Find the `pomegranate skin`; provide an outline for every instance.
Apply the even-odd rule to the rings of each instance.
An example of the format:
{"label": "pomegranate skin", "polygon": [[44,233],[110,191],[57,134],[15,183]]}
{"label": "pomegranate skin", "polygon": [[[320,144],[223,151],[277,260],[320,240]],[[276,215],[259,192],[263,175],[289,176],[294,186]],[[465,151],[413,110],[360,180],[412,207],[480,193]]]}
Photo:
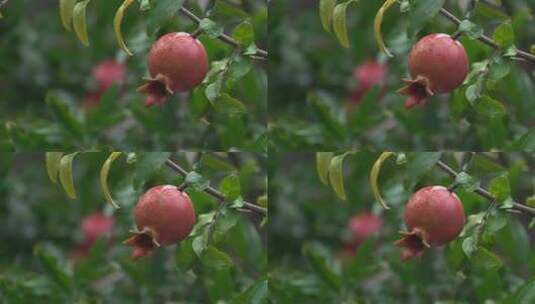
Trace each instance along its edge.
{"label": "pomegranate skin", "polygon": [[123,242],[135,248],[132,257],[136,259],[142,256],[150,255],[155,248],[162,246],[174,244],[184,239],[191,233],[196,221],[196,217],[194,208],[190,198],[186,193],[179,190],[176,186],[168,185],[160,185],[149,189],[140,198],[134,210],[134,217],[138,231],[134,232],[134,236]]}
{"label": "pomegranate skin", "polygon": [[376,233],[382,228],[383,224],[383,219],[376,215],[367,212],[356,215],[350,219],[348,226],[351,232],[352,236],[352,242],[355,247],[359,246],[369,237]]}
{"label": "pomegranate skin", "polygon": [[355,68],[353,72],[353,77],[357,80],[358,84],[356,88],[350,94],[350,110],[352,110],[355,104],[359,104],[366,93],[375,86],[382,85],[386,78],[388,71],[388,67],[384,64],[378,62],[370,58]]}
{"label": "pomegranate skin", "polygon": [[114,219],[105,215],[101,213],[94,213],[84,218],[82,225],[82,230],[84,234],[86,243],[90,246],[99,238],[105,235],[110,232],[113,228],[114,224]]}
{"label": "pomegranate skin", "polygon": [[159,38],[152,46],[147,59],[148,66],[151,77],[146,79],[146,83],[138,89],[147,95],[145,103],[148,107],[154,104],[163,104],[167,96],[176,92],[183,92],[191,90],[200,84],[205,78],[209,68],[208,57],[205,48],[199,40],[187,33],[183,32],[169,33]]}
{"label": "pomegranate skin", "polygon": [[446,93],[453,90],[462,84],[469,71],[469,61],[465,50],[461,43],[447,34],[435,33],[426,36],[419,40],[412,48],[409,54],[408,63],[411,79],[405,80],[408,85],[399,90],[398,93],[409,96],[405,104],[407,108],[417,105],[424,105],[427,99],[437,93]]}
{"label": "pomegranate skin", "polygon": [[106,91],[110,87],[115,84],[121,84],[126,76],[126,68],[123,64],[119,63],[114,60],[104,60],[92,69],[92,74],[97,83],[99,87],[99,91]]}
{"label": "pomegranate skin", "polygon": [[407,204],[405,209],[404,218],[408,231],[403,233],[403,238],[395,242],[396,245],[403,248],[402,253],[402,260],[406,260],[415,257],[421,256],[426,248],[441,246],[446,244],[455,239],[459,234],[464,226],[465,218],[464,209],[461,202],[455,193],[442,186],[429,186],[421,189],[412,195]]}

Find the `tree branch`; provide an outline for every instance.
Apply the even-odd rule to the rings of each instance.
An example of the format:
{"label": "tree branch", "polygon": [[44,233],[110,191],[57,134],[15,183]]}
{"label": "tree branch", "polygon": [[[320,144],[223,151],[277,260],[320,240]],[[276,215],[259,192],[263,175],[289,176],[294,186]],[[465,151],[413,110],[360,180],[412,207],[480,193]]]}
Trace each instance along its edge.
{"label": "tree branch", "polygon": [[[460,25],[462,21],[450,12],[444,8],[440,8],[440,13],[448,19],[457,25]],[[535,63],[535,55],[529,53],[525,51],[518,49],[516,57],[517,56],[518,57],[526,60]],[[493,48],[498,49],[499,47],[497,43],[492,39],[486,35],[482,35],[477,39],[484,43],[492,47]]]}
{"label": "tree branch", "polygon": [[[449,175],[453,178],[457,177],[458,173],[442,161],[439,160],[436,164],[440,169]],[[480,187],[478,187],[473,191],[477,194],[486,199],[490,201],[491,203],[496,201],[496,200],[491,193],[484,189]],[[535,216],[535,208],[530,207],[519,203],[513,202],[513,209],[529,213],[533,216]]]}
{"label": "tree branch", "polygon": [[[198,24],[200,23],[202,19],[194,14],[194,13],[183,7],[180,7],[180,12],[194,22]],[[238,42],[231,37],[223,33],[217,38],[224,42],[234,47],[240,47],[240,46],[239,42]],[[260,49],[257,49],[256,55],[259,57],[268,57],[268,52],[264,50]]]}
{"label": "tree branch", "polygon": [[[259,206],[255,204],[247,202],[244,202],[243,208],[247,210],[255,212],[261,215],[267,215],[267,209]],[[184,177],[188,176],[188,172],[170,159],[166,160],[166,165],[179,174]],[[214,188],[210,186],[203,191],[217,199],[222,203],[226,200],[225,195]]]}

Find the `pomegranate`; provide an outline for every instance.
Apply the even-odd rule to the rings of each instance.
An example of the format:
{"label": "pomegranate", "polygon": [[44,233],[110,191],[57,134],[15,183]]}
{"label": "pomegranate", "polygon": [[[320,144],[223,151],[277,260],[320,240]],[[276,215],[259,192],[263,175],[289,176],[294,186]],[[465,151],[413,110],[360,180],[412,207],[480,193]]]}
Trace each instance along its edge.
{"label": "pomegranate", "polygon": [[453,90],[462,84],[469,71],[469,64],[466,52],[461,43],[450,36],[446,34],[438,34],[436,33],[425,36],[414,45],[409,54],[408,64],[410,73],[412,78],[404,81],[408,84],[397,92],[408,97],[405,103],[405,107],[410,108],[416,105],[424,105],[429,97],[437,93],[445,93]]}
{"label": "pomegranate", "polygon": [[199,85],[204,79],[208,70],[208,59],[206,51],[201,42],[194,37],[187,33],[181,32],[169,33],[159,38],[153,45],[148,55],[148,66],[151,77],[145,78],[146,82],[137,90],[147,95],[145,102],[147,106],[164,103],[168,95],[172,94],[177,91],[180,92],[188,91]]}
{"label": "pomegranate", "polygon": [[99,238],[105,235],[111,231],[114,225],[114,219],[105,215],[101,213],[94,213],[84,218],[82,222],[82,230],[84,234],[85,238],[85,242],[90,246]]}
{"label": "pomegranate", "polygon": [[147,256],[151,254],[153,250],[161,246],[174,244],[186,238],[191,232],[196,221],[195,211],[192,203],[188,195],[174,186],[170,185],[159,185],[151,188],[142,195],[138,201],[134,211],[135,220],[138,231],[134,232],[134,236],[126,240],[124,244],[134,247],[132,258],[137,259],[143,256]]}
{"label": "pomegranate", "polygon": [[110,87],[115,84],[121,84],[124,80],[126,73],[126,68],[123,64],[119,63],[114,60],[104,60],[92,69],[92,74],[98,85],[99,91],[101,92],[105,91]]}
{"label": "pomegranate", "polygon": [[408,228],[408,232],[402,232],[403,237],[399,240],[395,242],[396,246],[402,247],[402,260],[407,260],[411,258],[421,256],[426,248],[441,246],[446,244],[455,239],[461,231],[464,225],[465,217],[463,205],[455,193],[442,186],[429,186],[421,189],[412,195],[407,204],[404,215],[404,220]]}
{"label": "pomegranate", "polygon": [[387,75],[388,69],[386,65],[378,62],[374,60],[368,60],[356,67],[353,73],[354,77],[358,82],[358,86],[353,96],[356,101],[360,101],[364,94],[368,91],[374,86],[379,85],[384,81]]}
{"label": "pomegranate", "polygon": [[377,232],[382,228],[383,224],[383,219],[375,214],[367,213],[362,213],[352,217],[348,225],[352,235],[352,243],[357,247],[361,245],[366,239]]}

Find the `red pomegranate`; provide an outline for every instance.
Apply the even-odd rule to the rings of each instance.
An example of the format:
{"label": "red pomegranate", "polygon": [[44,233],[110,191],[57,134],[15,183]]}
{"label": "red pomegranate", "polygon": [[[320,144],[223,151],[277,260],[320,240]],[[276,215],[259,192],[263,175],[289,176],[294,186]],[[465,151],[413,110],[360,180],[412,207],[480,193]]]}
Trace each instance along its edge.
{"label": "red pomegranate", "polygon": [[101,213],[94,213],[84,218],[82,222],[82,230],[84,234],[86,244],[90,246],[99,238],[105,235],[110,232],[113,228],[114,224],[114,219]]}
{"label": "red pomegranate", "polygon": [[408,96],[404,106],[410,108],[416,105],[424,105],[429,97],[437,93],[445,93],[453,90],[462,84],[469,71],[469,64],[466,52],[461,43],[450,36],[446,34],[435,34],[425,36],[414,45],[410,52],[408,62],[409,70],[412,78],[404,81],[408,84],[397,92],[400,94]]}
{"label": "red pomegranate", "polygon": [[151,77],[144,79],[147,81],[137,90],[147,95],[145,102],[147,106],[164,103],[168,95],[172,94],[177,91],[180,92],[188,91],[199,85],[204,79],[208,70],[208,57],[205,49],[201,42],[194,37],[187,33],[181,32],[169,33],[161,37],[153,45],[148,55],[148,66]]}
{"label": "red pomegranate", "polygon": [[123,243],[134,248],[132,258],[136,259],[140,257],[150,255],[157,247],[174,244],[186,238],[191,232],[196,221],[195,211],[192,203],[189,197],[186,193],[179,190],[176,186],[168,185],[159,185],[151,188],[140,197],[134,210],[134,214],[136,225],[138,230],[133,237],[128,239]]}
{"label": "red pomegranate", "polygon": [[396,246],[403,247],[402,254],[402,260],[406,260],[415,257],[421,256],[426,248],[441,246],[446,244],[455,239],[461,231],[464,225],[465,217],[463,205],[455,193],[442,186],[429,186],[421,189],[412,195],[406,207],[404,215],[404,220],[409,232],[403,232],[403,238],[395,242]]}
{"label": "red pomegranate", "polygon": [[120,84],[124,81],[126,74],[126,68],[123,64],[119,63],[114,60],[104,60],[92,69],[92,74],[97,83],[100,92],[105,91],[110,87],[115,84]]}
{"label": "red pomegranate", "polygon": [[350,92],[349,101],[347,105],[349,111],[354,110],[356,106],[360,103],[367,92],[375,86],[382,86],[383,92],[385,88],[383,82],[385,81],[388,71],[387,65],[378,62],[372,59],[371,59],[364,62],[360,65],[356,67],[353,73],[354,78],[357,80],[357,85],[355,89]]}
{"label": "red pomegranate", "polygon": [[383,224],[383,219],[376,215],[366,212],[353,216],[349,222],[348,226],[350,230],[352,237],[352,243],[357,247],[361,245],[367,238],[376,233],[382,228]]}

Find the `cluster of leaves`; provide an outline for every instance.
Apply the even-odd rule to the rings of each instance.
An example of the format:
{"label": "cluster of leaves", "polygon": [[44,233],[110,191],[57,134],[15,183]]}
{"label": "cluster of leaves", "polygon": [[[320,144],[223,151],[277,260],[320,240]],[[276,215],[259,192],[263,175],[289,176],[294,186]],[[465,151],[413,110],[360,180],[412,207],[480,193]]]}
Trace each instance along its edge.
{"label": "cluster of leaves", "polygon": [[[273,303],[304,302],[312,301],[350,303],[363,301],[375,303],[404,302],[410,303],[443,302],[469,303],[490,301],[504,303],[530,303],[535,297],[533,276],[535,269],[535,257],[531,250],[530,213],[514,213],[510,206],[513,201],[532,204],[535,159],[530,155],[490,153],[473,155],[468,162],[467,153],[399,153],[383,162],[380,176],[381,192],[391,209],[387,210],[376,203],[369,175],[381,153],[355,152],[345,156],[342,184],[346,185],[346,202],[337,198],[335,189],[322,185],[325,166],[319,166],[329,155],[319,154],[314,166],[314,154],[292,153],[283,155],[276,153],[270,164],[271,221],[269,233],[270,285]],[[392,244],[399,236],[398,231],[403,229],[403,206],[416,189],[429,185],[451,186],[454,182],[458,185],[455,191],[463,203],[467,217],[467,223],[460,237],[443,248],[434,248],[426,252],[421,260],[406,262],[400,261],[400,250]],[[349,219],[360,212],[372,212],[384,218],[384,225],[378,236],[371,237],[360,246],[353,255],[344,251],[344,245],[351,237],[347,227]],[[460,173],[455,181],[435,165],[439,159]],[[488,189],[496,199],[495,204],[474,193],[473,189],[480,186]],[[332,159],[343,155],[334,153]],[[319,175],[304,174],[317,171]]]}
{"label": "cluster of leaves", "polygon": [[[4,11],[5,16],[0,24],[0,61],[8,63],[0,67],[0,104],[4,110],[0,115],[0,142],[3,150],[92,149],[112,146],[117,149],[142,146],[154,150],[173,150],[179,147],[226,150],[232,148],[240,148],[255,151],[265,151],[267,88],[267,75],[264,65],[267,61],[253,58],[257,51],[257,44],[264,45],[267,35],[267,8],[263,1],[248,1],[241,6],[235,6],[219,1],[209,7],[202,6],[200,1],[140,1],[139,12],[129,9],[127,14],[120,1],[61,1],[61,20],[56,3],[43,2],[38,4],[26,0],[8,3]],[[176,94],[163,107],[145,108],[142,95],[135,90],[148,74],[145,57],[151,45],[159,36],[172,31],[193,32],[200,28],[203,33],[199,38],[207,50],[212,68],[203,84],[190,93]],[[103,94],[97,107],[88,109],[83,106],[84,96],[95,87],[94,80],[89,76],[92,68],[102,61],[112,57],[127,66],[127,82],[122,88],[113,87]],[[179,13],[183,4],[200,18],[198,23]],[[232,46],[216,38],[225,30],[238,46]],[[71,24],[81,41],[92,44],[86,48],[61,27],[71,28]],[[117,47],[117,39],[133,53],[131,57]],[[116,21],[115,32],[110,28],[115,17]]]}
{"label": "cluster of leaves", "polygon": [[[315,4],[278,2],[272,5],[270,35],[272,74],[270,78],[270,132],[274,148],[289,149],[333,150],[342,148],[367,147],[393,150],[437,150],[444,149],[467,150],[529,150],[534,148],[533,132],[529,127],[533,122],[532,101],[535,95],[531,62],[513,60],[518,54],[518,49],[530,49],[530,41],[535,41],[535,33],[529,25],[532,21],[532,10],[524,0],[497,8],[479,0],[471,11],[449,2],[446,8],[462,19],[460,26],[443,16],[440,10],[445,4],[444,0],[428,1],[386,1],[384,5],[392,5],[388,10],[376,2],[323,0]],[[460,40],[468,54],[472,70],[463,85],[451,94],[435,96],[424,108],[408,110],[403,107],[404,98],[395,93],[407,74],[406,58],[411,46],[424,35],[432,32],[461,33]],[[353,78],[352,70],[361,63],[371,59],[384,63],[389,67],[384,89],[370,90],[355,107],[349,107],[351,91],[360,84]],[[493,48],[479,40],[484,32],[495,41],[497,48]],[[381,52],[381,45],[383,40],[389,51]],[[335,32],[336,40],[326,30]]]}
{"label": "cluster of leaves", "polygon": [[[2,243],[11,245],[1,247],[0,299],[7,303],[30,302],[91,302],[99,300],[106,302],[165,302],[180,299],[201,303],[223,301],[231,303],[265,303],[267,295],[267,261],[266,240],[260,217],[243,215],[236,210],[242,197],[252,201],[266,193],[266,179],[263,167],[265,160],[252,154],[198,153],[180,153],[172,157],[192,173],[184,178],[163,164],[171,153],[125,153],[127,162],[117,158],[109,172],[109,183],[116,202],[122,208],[117,209],[106,203],[103,194],[94,187],[109,156],[105,153],[92,152],[63,155],[57,168],[67,196],[49,181],[44,166],[44,154],[23,153],[9,154],[2,158],[0,182],[0,193],[4,202],[0,207],[0,219],[3,228]],[[191,235],[177,246],[161,247],[152,257],[135,262],[130,260],[131,249],[119,243],[128,237],[128,231],[134,227],[132,210],[140,194],[149,187],[162,184],[180,185],[183,181],[191,184],[186,190],[194,203],[197,215],[197,223]],[[80,228],[81,219],[97,210],[112,215],[115,220],[111,241],[102,240],[92,247],[88,256],[75,263],[72,253],[83,237]],[[203,191],[211,182],[219,181],[217,188],[228,197],[228,203],[223,204]],[[68,200],[75,188],[69,190],[70,185],[76,188],[77,200]],[[63,182],[73,178],[73,184]],[[50,154],[48,164],[53,163]],[[49,172],[56,172],[49,166]]]}

